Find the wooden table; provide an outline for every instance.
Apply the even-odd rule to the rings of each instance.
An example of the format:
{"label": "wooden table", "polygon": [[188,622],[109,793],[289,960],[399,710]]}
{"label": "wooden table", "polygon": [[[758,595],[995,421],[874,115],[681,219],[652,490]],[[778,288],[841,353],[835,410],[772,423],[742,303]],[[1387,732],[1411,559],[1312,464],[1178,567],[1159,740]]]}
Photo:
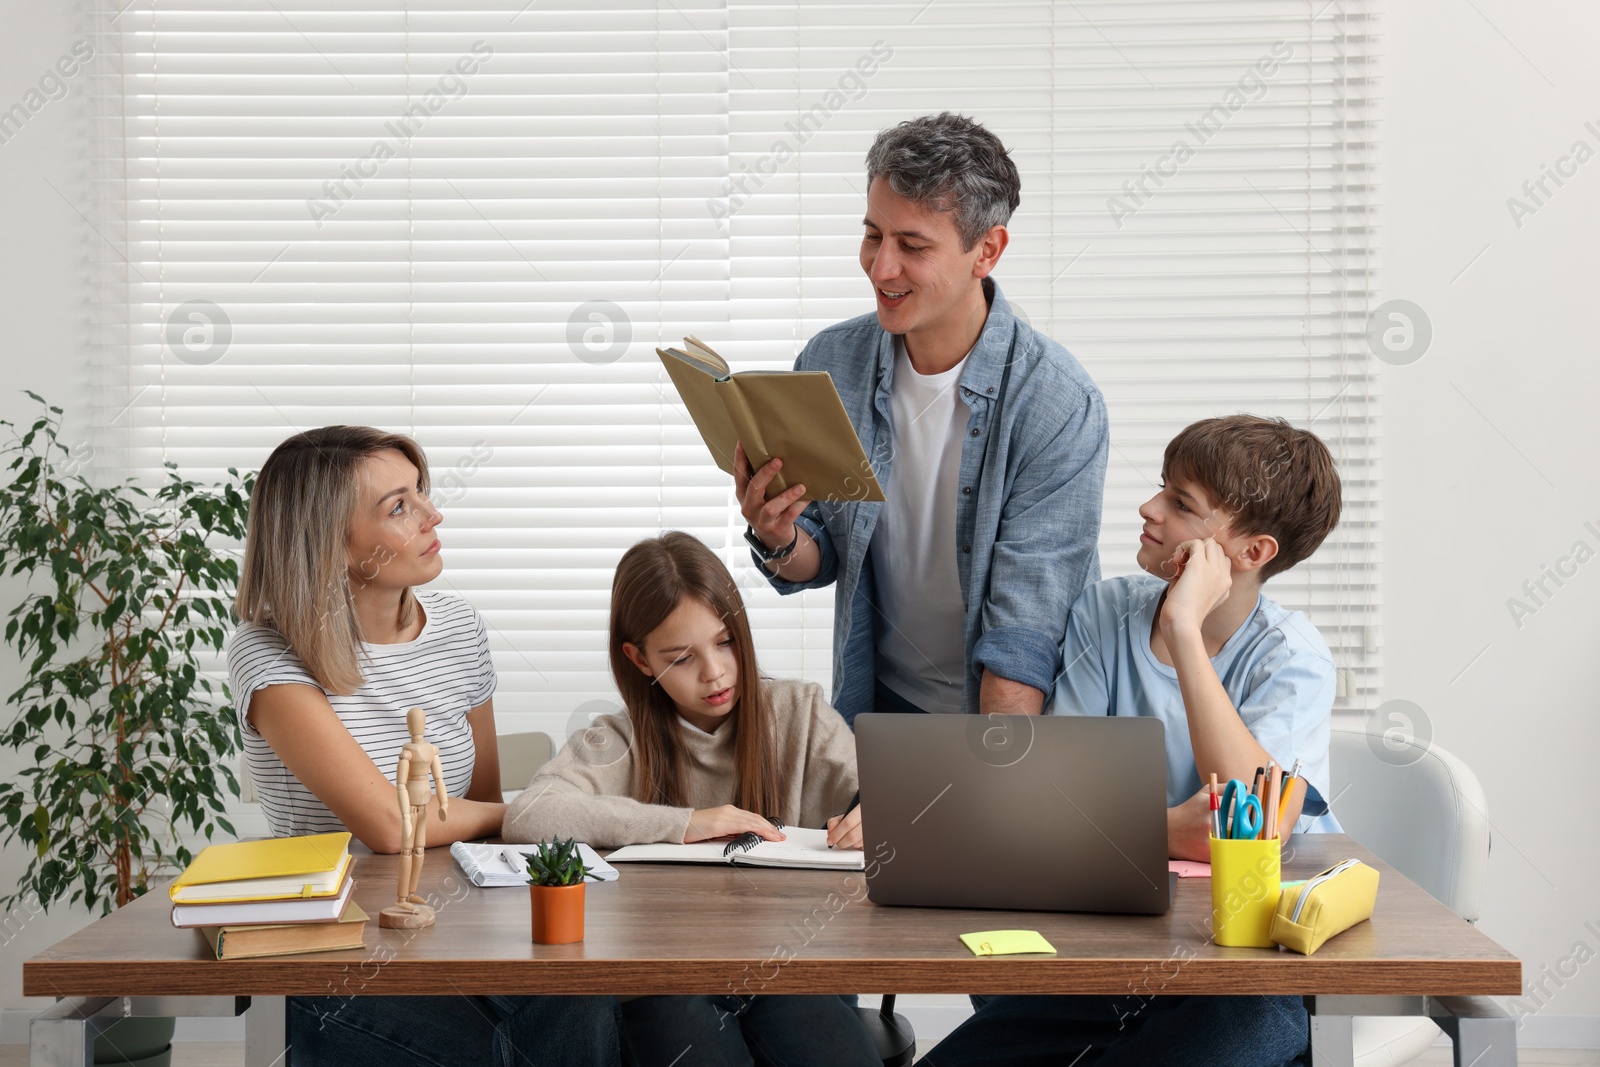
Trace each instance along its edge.
{"label": "wooden table", "polygon": [[[151,893],[24,963],[24,994],[68,998],[34,1024],[35,1067],[83,1063],[80,1044],[105,1013],[232,1014],[256,998],[307,995],[811,993],[1081,993],[1159,995],[1218,992],[1304,994],[1313,1011],[1313,1048],[1317,1065],[1350,1063],[1350,1017],[1394,1013],[1433,1015],[1478,1067],[1515,1063],[1514,1019],[1481,997],[1521,994],[1520,961],[1343,834],[1297,837],[1285,861],[1285,878],[1304,877],[1354,855],[1383,872],[1376,915],[1307,957],[1277,950],[1220,948],[1210,943],[1210,881],[1182,880],[1171,912],[1153,917],[879,907],[866,900],[863,874],[690,866],[626,866],[620,881],[587,888],[587,940],[567,947],[531,944],[528,895],[519,889],[478,889],[468,883],[443,849],[430,853],[421,891],[439,909],[436,926],[422,931],[385,930],[369,923],[364,950],[225,962],[212,960],[199,933],[172,928],[164,892]],[[964,931],[1017,927],[1037,929],[1058,949],[1054,957],[974,957],[956,938]],[[357,859],[355,899],[372,916],[392,898],[396,858],[368,855]],[[282,1000],[271,1011],[246,1014],[250,1045],[264,1032],[271,1062],[282,1049]]]}

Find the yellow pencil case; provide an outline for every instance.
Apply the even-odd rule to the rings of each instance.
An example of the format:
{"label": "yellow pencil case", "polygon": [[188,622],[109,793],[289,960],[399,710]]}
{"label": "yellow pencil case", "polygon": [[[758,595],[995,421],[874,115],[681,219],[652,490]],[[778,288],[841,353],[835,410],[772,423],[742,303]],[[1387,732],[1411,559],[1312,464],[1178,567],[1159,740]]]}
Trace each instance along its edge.
{"label": "yellow pencil case", "polygon": [[1271,922],[1270,933],[1274,943],[1303,954],[1312,954],[1330,938],[1371,917],[1375,906],[1379,881],[1379,871],[1355,859],[1349,859],[1318,874],[1299,886],[1284,886]]}

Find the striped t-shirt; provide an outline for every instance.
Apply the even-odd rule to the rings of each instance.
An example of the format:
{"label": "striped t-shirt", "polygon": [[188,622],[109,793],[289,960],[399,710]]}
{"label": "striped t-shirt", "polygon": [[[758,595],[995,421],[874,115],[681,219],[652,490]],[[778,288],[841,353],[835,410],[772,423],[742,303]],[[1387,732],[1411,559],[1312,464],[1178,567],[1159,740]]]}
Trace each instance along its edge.
{"label": "striped t-shirt", "polygon": [[352,695],[327,694],[290,649],[283,635],[268,627],[245,623],[232,637],[227,647],[230,687],[244,742],[247,766],[272,834],[276,837],[345,830],[335,815],[288,771],[268,743],[247,721],[251,696],[263,686],[303,683],[323,691],[340,721],[383,774],[392,781],[400,748],[410,740],[405,718],[410,707],[421,706],[427,713],[425,740],[437,746],[449,796],[463,796],[472,784],[475,748],[467,713],[492,697],[496,683],[485,626],[477,612],[461,597],[433,591],[415,592],[426,619],[420,634],[408,643],[363,644],[359,665],[366,683]]}

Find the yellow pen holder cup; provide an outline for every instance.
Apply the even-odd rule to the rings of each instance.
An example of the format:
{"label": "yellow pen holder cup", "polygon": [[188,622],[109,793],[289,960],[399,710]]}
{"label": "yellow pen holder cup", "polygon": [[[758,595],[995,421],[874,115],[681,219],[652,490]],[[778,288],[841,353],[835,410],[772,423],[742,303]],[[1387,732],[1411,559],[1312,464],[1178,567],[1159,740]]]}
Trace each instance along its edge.
{"label": "yellow pen holder cup", "polygon": [[1235,840],[1210,837],[1213,942],[1218,946],[1271,948],[1275,945],[1270,936],[1271,922],[1281,895],[1281,840]]}

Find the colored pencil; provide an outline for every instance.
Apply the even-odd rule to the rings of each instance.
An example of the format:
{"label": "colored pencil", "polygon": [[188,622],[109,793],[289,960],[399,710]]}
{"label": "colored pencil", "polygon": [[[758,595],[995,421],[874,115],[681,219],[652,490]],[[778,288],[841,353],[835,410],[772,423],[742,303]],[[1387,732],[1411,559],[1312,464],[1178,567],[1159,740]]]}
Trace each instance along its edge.
{"label": "colored pencil", "polygon": [[1212,821],[1213,835],[1218,838],[1222,838],[1222,816],[1220,808],[1220,795],[1218,791],[1218,782],[1216,773],[1211,773],[1210,778],[1210,798],[1209,803]]}
{"label": "colored pencil", "polygon": [[1280,776],[1278,768],[1269,763],[1267,778],[1267,799],[1263,806],[1264,816],[1263,840],[1271,840],[1277,838],[1278,828],[1278,805],[1280,797]]}

